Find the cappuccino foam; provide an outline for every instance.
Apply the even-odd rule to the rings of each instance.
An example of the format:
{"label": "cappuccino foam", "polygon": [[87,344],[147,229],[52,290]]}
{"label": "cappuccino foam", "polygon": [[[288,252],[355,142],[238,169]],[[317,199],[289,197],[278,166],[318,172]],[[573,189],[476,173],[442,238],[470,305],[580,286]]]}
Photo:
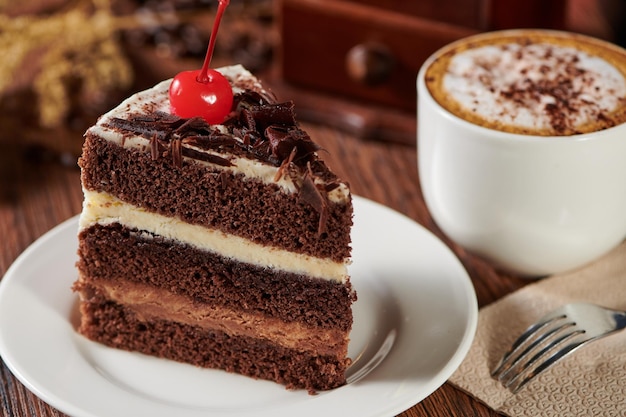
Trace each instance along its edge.
{"label": "cappuccino foam", "polygon": [[573,38],[565,42],[545,35],[537,38],[517,36],[507,40],[494,38],[490,41],[463,44],[439,57],[427,71],[426,77],[430,92],[439,103],[453,113],[473,123],[500,130],[526,134],[551,135],[570,135],[603,129],[623,122],[626,115],[626,62],[615,61],[613,55],[626,61],[624,52],[607,51],[595,44],[591,47]]}

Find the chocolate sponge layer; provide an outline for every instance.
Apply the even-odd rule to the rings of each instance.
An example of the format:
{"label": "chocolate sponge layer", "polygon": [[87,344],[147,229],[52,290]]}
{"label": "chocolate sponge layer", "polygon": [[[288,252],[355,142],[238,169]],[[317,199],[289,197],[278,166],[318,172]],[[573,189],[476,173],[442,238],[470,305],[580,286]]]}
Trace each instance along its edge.
{"label": "chocolate sponge layer", "polygon": [[327,202],[328,215],[326,231],[319,236],[320,213],[309,204],[300,199],[298,193],[285,194],[276,184],[265,184],[259,181],[245,180],[241,175],[206,167],[189,160],[184,160],[181,167],[176,166],[170,158],[151,159],[150,153],[126,149],[88,133],[80,162],[83,185],[86,189],[107,192],[129,203],[166,216],[175,216],[189,223],[202,225],[249,239],[256,243],[278,247],[295,252],[342,262],[350,256],[350,228],[352,224],[352,205]]}
{"label": "chocolate sponge layer", "polygon": [[296,321],[326,329],[336,328],[348,332],[352,324],[351,305],[355,297],[349,282],[345,284],[283,272],[269,268],[263,268],[226,259],[215,254],[157,236],[149,236],[115,223],[110,225],[95,225],[81,231],[79,238],[79,256],[78,266],[81,276],[93,280],[112,280],[121,278],[163,289],[202,303],[248,312],[259,313],[288,322]]}

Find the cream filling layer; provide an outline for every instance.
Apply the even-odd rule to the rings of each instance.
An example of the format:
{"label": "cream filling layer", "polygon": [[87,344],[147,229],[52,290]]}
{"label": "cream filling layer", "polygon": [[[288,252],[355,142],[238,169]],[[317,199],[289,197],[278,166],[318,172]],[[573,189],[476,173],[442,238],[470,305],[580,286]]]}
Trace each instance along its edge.
{"label": "cream filling layer", "polygon": [[[161,319],[199,327],[208,330],[218,330],[233,336],[243,336],[262,339],[284,347],[301,351],[313,351],[318,354],[347,356],[347,334],[339,330],[311,328],[296,322],[288,323],[281,320],[256,314],[232,310],[200,303],[194,303],[185,297],[144,285],[134,283],[129,286],[126,282],[122,285],[118,282],[102,282],[89,280],[89,284],[96,287],[109,299],[132,310],[140,320]],[[84,283],[84,276],[80,279]]]}
{"label": "cream filling layer", "polygon": [[144,236],[156,235],[193,246],[197,248],[219,254],[227,258],[261,267],[276,269],[297,274],[302,274],[333,281],[346,282],[347,276],[347,263],[334,261],[291,252],[277,248],[260,245],[243,238],[201,226],[187,223],[175,218],[153,213],[122,201],[111,194],[84,189],[83,209],[79,221],[79,229],[83,230],[95,224],[106,225],[117,223],[127,227],[147,232]]}

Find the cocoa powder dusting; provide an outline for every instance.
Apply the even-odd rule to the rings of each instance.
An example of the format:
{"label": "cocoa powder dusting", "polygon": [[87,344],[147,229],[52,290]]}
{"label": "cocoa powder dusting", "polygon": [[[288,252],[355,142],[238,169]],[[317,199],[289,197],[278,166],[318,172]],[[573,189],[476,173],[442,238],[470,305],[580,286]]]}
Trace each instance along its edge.
{"label": "cocoa powder dusting", "polygon": [[626,76],[619,61],[613,63],[610,53],[604,55],[602,50],[587,49],[586,44],[552,43],[550,39],[536,38],[505,37],[501,42],[463,44],[456,49],[450,49],[429,67],[425,76],[430,83],[428,87],[436,101],[458,116],[478,125],[514,133],[547,136],[569,136],[609,128],[623,122],[626,114]]}
{"label": "cocoa powder dusting", "polygon": [[[520,81],[503,89],[499,93],[505,100],[511,100],[520,105],[531,108],[538,107],[548,116],[551,128],[558,135],[578,134],[574,123],[584,107],[587,112],[592,109],[592,117],[597,120],[601,118],[608,119],[602,111],[593,109],[593,105],[580,97],[581,91],[575,88],[573,80],[577,78],[583,81],[582,88],[588,88],[596,81],[592,75],[588,75],[586,70],[577,66],[579,58],[573,54],[569,59],[559,59],[557,68],[551,68],[546,65],[541,65],[537,70],[547,77],[537,80],[524,76],[529,72],[529,68],[521,68],[520,73]],[[544,58],[549,58],[553,56],[552,48],[547,48]],[[520,61],[524,59],[523,51],[519,50],[516,56]]]}

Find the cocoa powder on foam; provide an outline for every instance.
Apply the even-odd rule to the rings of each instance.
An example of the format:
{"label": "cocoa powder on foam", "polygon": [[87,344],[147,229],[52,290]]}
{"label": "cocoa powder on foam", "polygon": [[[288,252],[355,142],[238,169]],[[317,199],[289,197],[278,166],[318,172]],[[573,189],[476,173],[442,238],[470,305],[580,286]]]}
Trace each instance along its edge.
{"label": "cocoa powder on foam", "polygon": [[433,97],[444,107],[461,118],[482,126],[515,133],[563,136],[604,129],[622,123],[626,118],[626,52],[603,42],[563,34],[550,36],[536,33],[527,36],[495,37],[491,38],[483,36],[480,40],[459,44],[443,52],[428,69],[425,80]]}

